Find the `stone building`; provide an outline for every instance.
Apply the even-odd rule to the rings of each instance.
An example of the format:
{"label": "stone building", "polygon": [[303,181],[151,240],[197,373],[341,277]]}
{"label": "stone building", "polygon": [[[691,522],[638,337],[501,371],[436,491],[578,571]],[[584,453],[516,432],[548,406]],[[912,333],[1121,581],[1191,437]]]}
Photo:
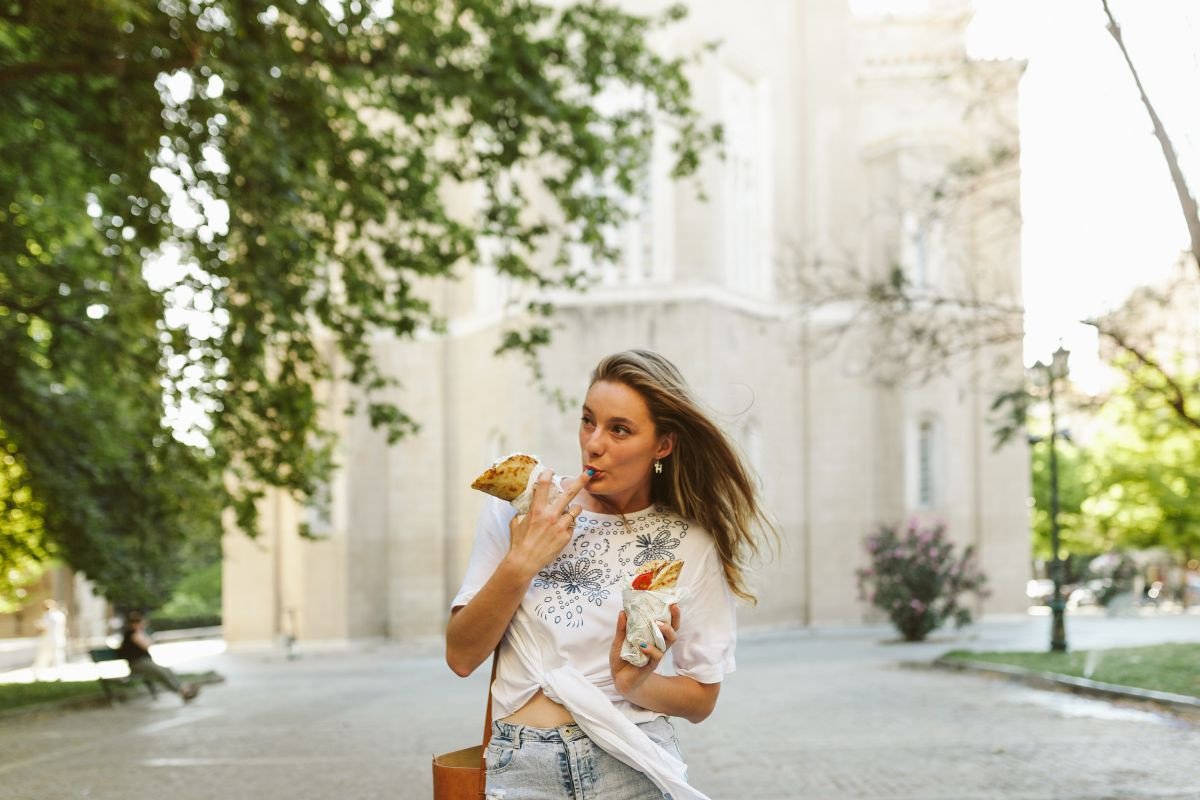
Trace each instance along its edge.
{"label": "stone building", "polygon": [[[862,539],[879,524],[921,515],[945,519],[956,542],[977,544],[993,590],[983,613],[1022,611],[1029,568],[1028,453],[1022,444],[994,452],[986,414],[996,386],[1021,381],[1020,341],[970,350],[948,374],[923,384],[877,381],[849,367],[881,344],[869,329],[841,328],[849,311],[833,303],[801,316],[793,273],[806,261],[834,253],[868,275],[900,265],[917,288],[959,287],[1020,303],[1019,225],[998,221],[995,208],[1018,204],[1018,175],[1014,162],[973,176],[960,165],[985,158],[997,142],[1016,150],[1016,92],[1022,64],[969,62],[964,51],[967,3],[931,0],[929,10],[898,17],[856,17],[842,0],[693,0],[691,15],[658,43],[668,51],[689,52],[705,41],[722,40],[720,49],[692,72],[698,107],[726,127],[727,157],[708,161],[700,177],[709,199],[666,179],[665,143],[641,195],[639,218],[624,231],[625,258],[596,270],[598,285],[586,293],[555,296],[557,330],[541,361],[548,385],[580,401],[590,369],[601,355],[631,347],[653,348],[673,359],[746,452],[784,540],[780,552],[753,572],[760,603],[741,611],[744,626],[803,625],[862,621],[872,613],[857,597],[853,571],[864,562]],[[546,400],[520,361],[493,357],[512,288],[481,267],[466,280],[439,288],[449,334],[415,341],[377,340],[376,353],[404,382],[396,401],[422,423],[421,433],[390,447],[364,420],[330,416],[341,429],[340,471],[329,487],[330,509],[326,516],[274,494],[264,503],[260,536],[226,536],[224,617],[226,636],[233,645],[294,636],[307,643],[381,637],[412,641],[438,636],[466,565],[481,497],[467,488],[473,476],[497,457],[517,449],[536,453],[563,473],[577,469],[577,405],[562,411]],[[975,191],[943,214],[927,213],[923,197],[948,173],[976,181]],[[970,114],[981,78],[992,115],[980,119]],[[297,525],[307,516],[319,538],[301,541]],[[329,400],[345,399],[347,387],[330,386]]]}
{"label": "stone building", "polygon": [[101,641],[108,634],[107,625],[110,609],[103,597],[97,595],[91,582],[83,575],[63,566],[54,566],[49,569],[19,597],[21,606],[13,612],[0,615],[0,639],[30,637],[38,635],[37,625],[43,614],[43,600],[54,599],[67,615],[67,631],[70,651],[81,651],[89,645]]}

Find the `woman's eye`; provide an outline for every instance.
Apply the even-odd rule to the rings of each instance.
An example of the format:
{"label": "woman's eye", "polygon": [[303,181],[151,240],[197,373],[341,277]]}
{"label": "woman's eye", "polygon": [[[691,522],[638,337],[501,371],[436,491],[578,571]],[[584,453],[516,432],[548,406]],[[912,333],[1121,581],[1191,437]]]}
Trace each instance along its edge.
{"label": "woman's eye", "polygon": [[592,420],[587,416],[583,416],[581,419],[581,423],[584,425],[590,425],[592,424]]}
{"label": "woman's eye", "polygon": [[624,435],[629,433],[628,429],[623,426],[618,425],[613,428],[614,433],[621,434],[619,435]]}

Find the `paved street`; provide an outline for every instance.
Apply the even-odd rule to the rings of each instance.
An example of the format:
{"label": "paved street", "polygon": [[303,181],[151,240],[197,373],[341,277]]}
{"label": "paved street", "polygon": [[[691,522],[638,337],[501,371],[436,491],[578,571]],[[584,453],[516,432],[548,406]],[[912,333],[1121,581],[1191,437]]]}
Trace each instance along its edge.
{"label": "paved street", "polygon": [[[1048,619],[991,621],[962,634],[944,633],[921,645],[892,643],[889,629],[855,627],[751,633],[739,647],[739,671],[725,682],[717,712],[701,726],[677,723],[694,784],[714,798],[908,798],[914,800],[1160,798],[1200,799],[1200,727],[1139,709],[1035,690],[1008,681],[903,666],[903,662],[931,659],[948,648],[1041,648],[1048,635]],[[228,678],[186,707],[174,696],[137,700],[115,709],[101,708],[0,721],[0,798],[26,800],[163,798],[196,799],[429,798],[429,754],[467,745],[481,726],[485,670],[463,681],[451,675],[433,644],[419,649],[377,644],[352,653],[305,651],[292,662],[275,653],[221,653],[178,666],[184,669],[216,668]],[[1069,620],[1071,643],[1076,649],[1164,641],[1200,641],[1200,616],[1143,619],[1094,617]]]}

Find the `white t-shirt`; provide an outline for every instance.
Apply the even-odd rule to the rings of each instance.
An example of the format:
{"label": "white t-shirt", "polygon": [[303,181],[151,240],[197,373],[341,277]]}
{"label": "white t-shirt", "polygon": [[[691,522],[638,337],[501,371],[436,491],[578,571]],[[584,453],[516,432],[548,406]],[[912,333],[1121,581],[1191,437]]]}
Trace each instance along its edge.
{"label": "white t-shirt", "polygon": [[[627,702],[614,688],[609,661],[625,581],[651,559],[684,560],[678,587],[681,594],[678,639],[656,671],[660,673],[685,675],[705,684],[718,683],[735,669],[736,622],[734,597],[727,583],[710,533],[664,509],[653,507],[621,517],[584,511],[579,515],[571,543],[533,579],[517,612],[524,624],[536,626],[551,653],[542,653],[545,663],[569,663],[605,694],[623,714],[637,724],[661,715]],[[451,603],[452,608],[466,605],[488,581],[508,551],[510,542],[509,522],[516,513],[508,503],[489,497],[477,523],[474,545],[462,587]],[[501,718],[521,709],[541,689],[542,677],[516,654],[507,634],[501,645],[497,679],[492,689],[494,717]]]}

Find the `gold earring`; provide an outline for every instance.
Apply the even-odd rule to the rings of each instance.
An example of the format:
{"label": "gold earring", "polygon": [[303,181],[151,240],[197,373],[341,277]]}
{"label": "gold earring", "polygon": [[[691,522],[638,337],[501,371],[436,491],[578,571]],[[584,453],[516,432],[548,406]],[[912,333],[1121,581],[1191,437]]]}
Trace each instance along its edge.
{"label": "gold earring", "polygon": [[654,470],[655,474],[661,474],[663,470],[662,464],[661,460],[656,460],[654,466]]}

